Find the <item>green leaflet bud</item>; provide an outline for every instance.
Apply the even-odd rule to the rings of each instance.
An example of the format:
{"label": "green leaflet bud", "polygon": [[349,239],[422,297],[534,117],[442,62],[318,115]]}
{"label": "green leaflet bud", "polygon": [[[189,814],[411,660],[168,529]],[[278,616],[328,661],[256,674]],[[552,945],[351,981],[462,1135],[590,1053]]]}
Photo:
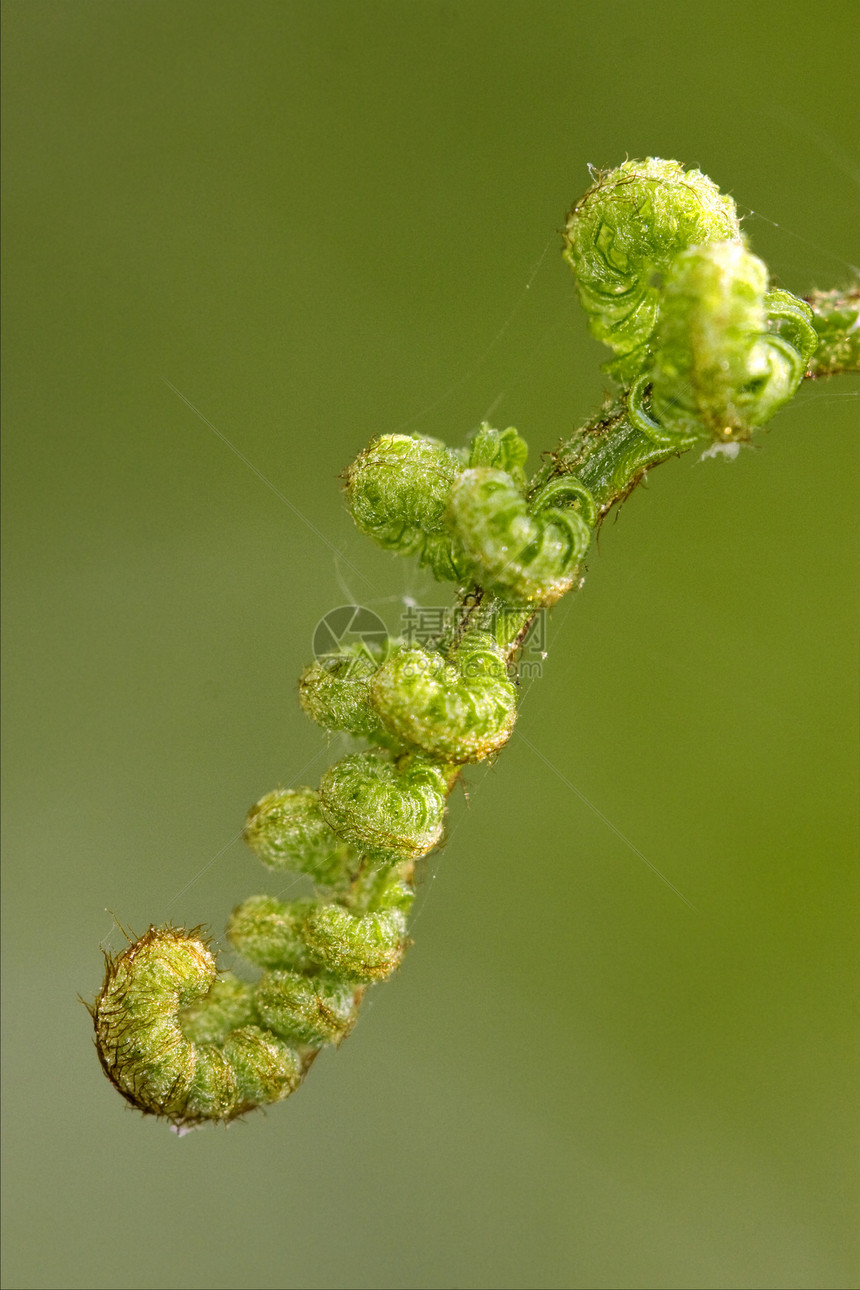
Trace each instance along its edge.
{"label": "green leaflet bud", "polygon": [[282,1040],[256,1026],[247,1026],[231,1031],[224,1043],[223,1053],[235,1074],[239,1100],[239,1112],[282,1100],[298,1086],[304,1073],[301,1061],[297,1053]]}
{"label": "green leaflet bud", "polygon": [[285,968],[306,970],[311,966],[301,932],[304,917],[315,905],[313,899],[286,903],[268,895],[256,895],[248,898],[233,910],[226,929],[227,937],[238,951],[251,962],[265,968]]}
{"label": "green leaflet bud", "polygon": [[336,763],[323,776],[320,787],[320,803],[323,814],[337,835],[360,852],[379,858],[413,860],[429,852],[442,836],[447,784],[443,769],[416,756],[400,758],[396,763],[370,752],[349,756]]}
{"label": "green leaflet bud", "polygon": [[[183,1030],[183,1020],[190,1012],[189,1031],[199,1030],[200,1008],[216,979],[215,959],[194,932],[172,927],[150,927],[146,934],[115,959],[107,958],[105,981],[92,1010],[98,1052],[107,1077],[130,1103],[145,1113],[168,1117],[177,1128],[189,1127],[206,1119],[231,1119],[260,1104],[280,1100],[294,1089],[302,1076],[298,1055],[274,1036],[266,1037],[252,1025],[229,1030],[222,1044],[195,1041]],[[247,998],[228,987],[213,1004],[213,1021],[221,1009],[219,1027],[227,1022],[224,1010],[246,1012]],[[240,1037],[253,1035],[247,1043]]]}
{"label": "green leaflet bud", "polygon": [[113,1084],[131,1102],[146,1113],[161,1114],[182,1122],[194,1073],[195,1062],[193,1046],[180,1029],[178,1014],[180,1009],[204,997],[216,976],[215,961],[202,941],[181,929],[151,927],[146,934],[115,959],[107,959],[105,980],[93,1009],[97,1048],[104,1070]]}
{"label": "green leaflet bud", "polygon": [[376,674],[371,685],[372,702],[388,729],[399,739],[440,760],[456,763],[481,761],[508,741],[516,718],[516,688],[508,677],[505,656],[488,633],[468,633],[450,657],[416,647],[397,651]]}
{"label": "green leaflet bud", "polygon": [[182,1124],[187,1125],[205,1120],[230,1120],[240,1113],[240,1092],[236,1074],[223,1048],[211,1042],[192,1047],[195,1052],[194,1071],[186,1101]]}
{"label": "green leaflet bud", "polygon": [[257,984],[254,994],[260,1017],[267,1028],[288,1041],[315,1046],[340,1042],[349,1032],[355,1018],[355,987],[327,976],[310,977],[292,972],[276,971],[265,974]]}
{"label": "green leaflet bud", "polygon": [[[227,934],[240,952],[255,963],[272,968],[298,967],[301,975],[310,979],[314,989],[322,989],[322,1005],[315,1005],[305,995],[305,1021],[310,1024],[315,1006],[341,1013],[343,1000],[335,1006],[331,982],[319,981],[318,972],[356,982],[368,982],[384,978],[399,964],[405,945],[405,917],[414,896],[402,880],[394,876],[383,889],[370,913],[354,913],[339,904],[321,904],[311,901],[284,903],[270,897],[250,897],[235,911]],[[285,987],[278,1005],[275,987],[264,986],[254,997],[262,1020],[275,1016],[272,1008],[284,1006],[280,1018],[285,1025],[289,1007],[299,1008],[297,988],[293,992],[293,1004],[287,1000]],[[293,974],[273,974],[282,984]],[[321,1013],[316,1020],[322,1024]]]}
{"label": "green leaflet bud", "polygon": [[[481,582],[502,592],[510,601],[551,605],[573,585],[578,575],[580,562],[591,540],[590,522],[594,523],[594,504],[587,490],[571,475],[555,481],[532,499],[531,508],[510,476],[500,470],[476,467],[463,472],[452,491],[451,516],[466,548],[476,564]],[[559,504],[566,498],[573,498],[589,518],[588,522],[579,511]]]}
{"label": "green leaflet bud", "polygon": [[649,360],[648,347],[661,310],[659,276],[668,271],[676,255],[688,247],[709,242],[742,239],[734,201],[721,193],[711,179],[696,170],[686,171],[677,161],[650,158],[628,161],[614,170],[600,173],[595,182],[573,208],[567,220],[564,255],[576,275],[577,287],[593,335],[613,349],[618,357],[604,367],[621,382],[627,382],[643,371]]}
{"label": "green leaflet bud", "polygon": [[418,555],[419,563],[429,566],[437,578],[459,580],[468,576],[468,562],[448,530],[447,507],[452,485],[460,468],[458,455],[436,440],[394,434],[378,437],[349,467],[346,485],[347,505],[358,528],[385,548],[407,555]]}
{"label": "green leaflet bud", "polygon": [[310,951],[327,972],[361,983],[369,983],[386,978],[399,966],[406,948],[406,918],[414,898],[411,888],[396,876],[386,886],[373,913],[354,914],[338,905],[319,906],[305,919],[304,932]]}
{"label": "green leaflet bud", "polygon": [[363,646],[350,646],[339,652],[320,657],[303,672],[299,685],[299,697],[302,708],[311,719],[328,731],[342,731],[376,741],[383,733],[378,719],[370,704],[369,695],[370,680],[382,659],[373,659]]}
{"label": "green leaflet bud", "polygon": [[[794,394],[816,342],[808,307],[785,291],[767,291],[767,269],[763,262],[738,242],[715,242],[680,253],[667,274],[653,370],[633,384],[627,404],[633,423],[660,444],[688,443],[705,432],[725,442],[748,438],[751,428],[764,423]],[[647,381],[652,381],[651,417],[642,408],[642,395]]]}
{"label": "green leaflet bud", "polygon": [[470,467],[488,467],[504,471],[510,475],[519,486],[525,486],[525,474],[524,469],[528,454],[528,446],[514,427],[510,427],[503,431],[497,431],[484,422],[471,444],[468,463]]}
{"label": "green leaflet bud", "polygon": [[206,1120],[229,1120],[259,1106],[282,1100],[298,1086],[303,1074],[301,1062],[297,1053],[279,1038],[263,1031],[257,1026],[251,1025],[232,1030],[220,1048],[211,1043],[196,1046],[195,1069],[182,1125],[187,1126]]}
{"label": "green leaflet bud", "polygon": [[333,832],[321,813],[318,794],[314,789],[305,787],[294,790],[278,789],[266,795],[249,811],[244,832],[245,840],[263,862],[271,868],[306,873],[324,885],[336,885],[348,875],[351,858],[347,847]]}
{"label": "green leaflet bud", "polygon": [[750,425],[763,425],[794,396],[818,348],[819,339],[813,323],[813,313],[809,304],[786,291],[772,288],[765,293],[764,304],[768,326],[768,333],[764,340],[767,351],[767,376],[754,392],[754,411],[750,418]]}
{"label": "green leaflet bud", "polygon": [[357,457],[348,470],[346,490],[348,506],[358,528],[386,548],[409,554],[415,550],[424,533],[445,532],[445,512],[451,487],[458,470],[458,461],[445,445],[432,439],[393,434],[378,437]]}
{"label": "green leaflet bud", "polygon": [[765,328],[764,296],[768,276],[765,264],[737,242],[717,242],[680,253],[666,277],[659,338],[653,372],[652,411],[668,432],[694,437],[704,431],[718,437],[731,437],[746,426],[749,399],[744,396],[752,375],[751,368],[762,368],[757,347]]}

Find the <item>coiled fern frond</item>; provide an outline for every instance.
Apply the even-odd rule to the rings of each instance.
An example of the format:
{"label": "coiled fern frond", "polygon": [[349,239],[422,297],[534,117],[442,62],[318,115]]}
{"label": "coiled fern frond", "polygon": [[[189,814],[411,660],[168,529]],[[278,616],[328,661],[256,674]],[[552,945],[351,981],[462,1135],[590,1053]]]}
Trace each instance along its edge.
{"label": "coiled fern frond", "polygon": [[253,983],[221,972],[200,929],[154,926],[106,964],[104,984],[91,1009],[101,1065],[120,1093],[140,1111],[165,1118],[180,1131],[208,1121],[226,1121],[290,1096],[324,1046],[340,1043],[351,1030],[367,987],[394,974],[407,947],[416,862],[441,842],[449,794],[466,766],[497,755],[510,737],[517,717],[517,653],[535,614],[581,584],[590,542],[603,517],[655,466],[697,443],[731,455],[811,377],[860,368],[860,292],[854,287],[801,300],[769,283],[766,265],[746,248],[733,202],[705,174],[652,157],[600,173],[568,216],[563,245],[592,331],[615,355],[604,367],[619,383],[619,393],[526,477],[527,446],[517,431],[483,425],[468,445],[454,448],[424,436],[381,435],[361,452],[345,474],[346,503],[359,529],[388,551],[411,557],[459,590],[454,626],[428,647],[378,640],[325,653],[304,669],[298,690],[302,708],[325,731],[343,731],[367,744],[331,765],[318,786],[266,793],[248,813],[244,838],[265,865],[307,875],[314,894],[288,903],[267,895],[250,896],[232,912],[226,933],[234,948],[261,973]]}

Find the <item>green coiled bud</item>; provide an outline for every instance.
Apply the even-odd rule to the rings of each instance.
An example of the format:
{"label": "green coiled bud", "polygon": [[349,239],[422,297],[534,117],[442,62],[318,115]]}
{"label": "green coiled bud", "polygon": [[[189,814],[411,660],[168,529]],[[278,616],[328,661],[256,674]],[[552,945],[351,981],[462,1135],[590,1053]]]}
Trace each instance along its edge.
{"label": "green coiled bud", "polygon": [[458,463],[450,449],[437,440],[392,433],[374,439],[349,467],[346,486],[347,504],[358,528],[384,547],[406,553],[416,549],[424,534],[445,531],[445,512],[450,489],[458,470]]}
{"label": "green coiled bud", "polygon": [[414,899],[414,891],[394,873],[384,885],[374,901],[374,910],[360,915],[333,904],[318,907],[305,919],[304,932],[310,951],[326,971],[358,983],[372,983],[386,978],[399,966],[406,948],[406,920]]}
{"label": "green coiled bud", "polygon": [[813,323],[813,313],[809,304],[787,291],[772,288],[765,293],[764,302],[768,333],[764,339],[768,352],[767,377],[756,393],[754,414],[749,421],[751,425],[763,425],[793,397],[806,374],[818,347],[819,339]]}
{"label": "green coiled bud", "polygon": [[250,962],[267,969],[288,968],[302,971],[309,970],[312,965],[302,935],[303,920],[309,911],[315,907],[313,899],[286,903],[268,895],[257,895],[248,898],[233,910],[227,925],[226,935],[238,952]]}
{"label": "green coiled bud", "polygon": [[194,1045],[194,1073],[181,1126],[186,1127],[212,1119],[229,1120],[259,1106],[279,1101],[294,1091],[302,1077],[301,1059],[294,1050],[275,1036],[253,1025],[230,1031],[221,1048],[213,1044]]}
{"label": "green coiled bud", "polygon": [[[231,941],[246,958],[271,970],[287,969],[318,983],[320,974],[368,983],[388,976],[399,963],[405,946],[406,915],[413,899],[412,890],[395,874],[374,902],[374,908],[367,912],[356,913],[337,903],[323,904],[311,901],[281,902],[271,897],[251,897],[235,910],[227,930]],[[260,1001],[273,998],[266,987],[254,996],[258,1011],[268,1006]],[[332,983],[322,982],[327,990]]]}
{"label": "green coiled bud", "polygon": [[[223,1053],[235,1076],[237,1088],[238,1105],[234,1114],[241,1114],[256,1107],[282,1100],[297,1088],[304,1074],[301,1060],[293,1048],[276,1036],[257,1026],[246,1026],[230,1032],[223,1046]],[[212,1118],[211,1112],[204,1118]]]}
{"label": "green coiled bud", "polygon": [[311,719],[328,731],[341,731],[376,741],[383,731],[370,703],[369,694],[370,681],[382,659],[373,659],[363,646],[349,646],[340,651],[320,657],[303,671],[299,684],[299,697],[302,708]]}
{"label": "green coiled bud", "polygon": [[399,739],[432,757],[452,763],[478,762],[502,747],[509,739],[516,717],[516,688],[508,677],[505,655],[489,634],[474,632],[466,635],[448,659],[442,654],[417,647],[397,651],[375,674],[371,687],[372,703],[388,729]]}
{"label": "green coiled bud", "polygon": [[354,460],[347,473],[346,492],[348,508],[358,528],[386,549],[417,556],[420,563],[431,568],[436,577],[445,580],[461,580],[469,575],[469,567],[463,552],[450,533],[447,521],[447,509],[452,485],[461,466],[459,456],[443,444],[432,439],[394,434],[378,437]]}
{"label": "green coiled bud", "polygon": [[768,276],[765,264],[737,242],[718,242],[688,249],[678,256],[666,277],[660,331],[653,370],[652,410],[657,421],[670,433],[693,437],[708,430],[715,437],[730,437],[747,426],[750,398],[744,395],[753,379],[765,374],[766,360],[760,339],[765,331],[764,297]]}
{"label": "green coiled bud", "polygon": [[515,428],[509,427],[503,431],[498,431],[484,421],[470,446],[468,467],[488,467],[505,471],[522,487],[525,482],[525,473],[524,469],[528,454],[528,445]]}
{"label": "green coiled bud", "polygon": [[403,757],[394,762],[372,752],[350,755],[333,765],[322,777],[319,793],[322,812],[336,834],[359,852],[384,860],[414,860],[430,851],[441,838],[444,819],[447,781],[444,769],[418,756]]}
{"label": "green coiled bud", "polygon": [[306,930],[308,942],[319,961],[325,964],[326,969],[358,983],[370,983],[386,979],[399,966],[406,948],[406,916],[396,911],[355,915],[339,906],[320,906],[309,919]]}
{"label": "green coiled bud", "polygon": [[[652,369],[637,380],[629,393],[628,406],[633,423],[659,444],[687,443],[708,432],[716,439],[727,442],[748,438],[751,429],[766,422],[796,392],[816,343],[809,307],[786,291],[767,290],[768,273],[765,264],[738,242],[714,242],[679,253],[666,276],[661,317]],[[652,384],[650,417],[641,404],[644,387]]]}
{"label": "green coiled bud", "polygon": [[348,1034],[356,1016],[354,987],[339,980],[321,975],[312,977],[289,971],[273,971],[265,974],[257,984],[253,992],[256,1007],[263,1024],[278,1036],[291,1042],[315,1046],[339,1042]]}
{"label": "green coiled bud", "polygon": [[321,812],[318,792],[308,787],[296,789],[278,789],[264,796],[248,813],[244,833],[245,841],[265,864],[276,870],[286,869],[308,874],[323,885],[335,885],[347,875],[351,858],[348,848],[334,833]]}
{"label": "green coiled bud", "polygon": [[714,241],[741,240],[740,227],[733,199],[721,193],[711,179],[697,170],[685,170],[677,161],[651,158],[627,161],[614,170],[599,173],[596,180],[569,213],[565,235],[565,257],[576,275],[577,289],[593,335],[613,349],[617,356],[604,369],[624,383],[642,372],[649,360],[648,346],[660,314],[661,276],[667,273],[676,255],[688,247]]}
{"label": "green coiled bud", "polygon": [[[480,467],[464,471],[452,491],[451,512],[456,529],[478,569],[482,583],[502,592],[508,599],[517,602],[551,605],[574,584],[591,537],[590,523],[594,522],[594,505],[587,490],[571,476],[556,480],[534,497],[530,507],[512,478],[503,471]],[[574,509],[563,502],[571,501],[583,509]]]}
{"label": "green coiled bud", "polygon": [[[190,1036],[206,1032],[202,1021],[206,997],[216,983],[216,962],[203,941],[194,932],[172,927],[152,927],[117,958],[107,958],[105,981],[92,1010],[98,1053],[107,1076],[128,1101],[145,1113],[166,1117],[181,1130],[211,1118],[229,1120],[256,1106],[281,1100],[296,1088],[303,1072],[298,1054],[283,1041],[250,1023],[224,1031],[226,994],[215,992],[213,1032],[220,1042],[201,1042]],[[239,1013],[248,1013],[246,992],[227,989],[227,995],[242,996]]]}
{"label": "green coiled bud", "polygon": [[211,1043],[198,1045],[189,1045],[189,1055],[193,1055],[194,1071],[186,1098],[184,1124],[192,1114],[196,1120],[217,1119],[231,1119],[236,1113],[240,1098],[238,1077],[225,1048]]}

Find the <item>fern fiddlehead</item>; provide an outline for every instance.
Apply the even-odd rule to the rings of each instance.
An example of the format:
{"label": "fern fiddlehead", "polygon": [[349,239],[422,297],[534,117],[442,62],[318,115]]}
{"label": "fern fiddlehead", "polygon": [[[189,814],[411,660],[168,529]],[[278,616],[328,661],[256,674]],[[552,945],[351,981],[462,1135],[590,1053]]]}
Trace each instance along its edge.
{"label": "fern fiddlehead", "polygon": [[505,654],[488,633],[474,632],[466,634],[447,658],[442,652],[415,648],[400,650],[375,674],[371,689],[372,703],[386,726],[399,738],[429,755],[455,764],[480,761],[501,748],[509,738],[516,716],[516,687],[509,678]]}
{"label": "fern fiddlehead", "polygon": [[712,180],[697,170],[686,171],[677,161],[653,158],[628,161],[612,171],[598,173],[594,183],[571,209],[565,233],[565,256],[575,273],[578,292],[593,335],[614,350],[617,357],[603,368],[623,383],[632,380],[647,364],[649,342],[658,324],[663,296],[660,277],[669,270],[676,255],[690,246],[725,240],[741,241],[740,226],[733,199],[721,193]]}
{"label": "fern fiddlehead", "polygon": [[332,764],[318,786],[269,792],[248,813],[244,839],[267,867],[305,874],[314,884],[313,895],[286,903],[266,894],[249,897],[233,911],[226,930],[233,947],[261,973],[254,984],[221,972],[201,931],[155,926],[106,963],[104,984],[91,1010],[101,1066],[122,1095],[142,1112],[166,1118],[180,1131],[208,1121],[227,1121],[292,1094],[323,1047],[341,1042],[353,1025],[366,988],[396,972],[405,951],[416,864],[443,836],[447,799],[464,766],[494,756],[509,739],[517,716],[517,649],[534,614],[580,584],[591,538],[602,518],[653,466],[700,441],[737,446],[792,397],[803,378],[860,369],[860,291],[821,292],[804,301],[769,285],[766,266],[744,244],[734,205],[706,175],[652,157],[600,173],[568,216],[564,248],[594,335],[615,352],[606,369],[623,387],[595,418],[558,446],[526,480],[527,445],[515,430],[482,426],[469,445],[455,449],[421,436],[383,435],[374,440],[345,473],[346,503],[359,529],[386,549],[415,558],[441,580],[457,583],[460,601],[455,627],[429,649],[400,641],[343,649],[321,656],[301,674],[300,705],[325,731],[343,731],[369,745]]}
{"label": "fern fiddlehead", "polygon": [[[767,268],[739,242],[713,242],[679,253],[666,275],[660,324],[650,369],[634,381],[627,398],[632,422],[658,444],[695,442],[705,428],[716,440],[733,441],[747,438],[754,427],[765,423],[797,392],[817,343],[810,306],[786,292],[767,289]],[[653,419],[645,412],[642,401],[645,388],[650,385]]]}

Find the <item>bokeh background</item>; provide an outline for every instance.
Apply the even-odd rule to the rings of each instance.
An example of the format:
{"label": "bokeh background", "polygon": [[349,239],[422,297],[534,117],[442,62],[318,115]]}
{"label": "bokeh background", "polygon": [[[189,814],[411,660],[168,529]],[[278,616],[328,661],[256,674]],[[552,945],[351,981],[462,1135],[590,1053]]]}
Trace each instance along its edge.
{"label": "bokeh background", "polygon": [[[111,915],[137,931],[164,918],[221,930],[232,906],[253,891],[285,890],[236,840],[248,805],[276,784],[312,783],[339,752],[300,715],[294,687],[320,616],[345,601],[372,606],[395,631],[406,599],[440,605],[448,592],[355,534],[340,499],[338,474],[372,434],[406,429],[459,442],[484,417],[520,428],[538,456],[601,400],[600,348],[588,337],[556,232],[595,166],[653,153],[701,166],[738,199],[751,241],[781,283],[799,292],[847,281],[858,256],[857,39],[834,10],[789,3],[674,4],[344,0],[9,0],[5,3],[5,661],[5,1284],[9,1287],[853,1287],[858,1277],[856,670],[857,379],[810,386],[736,464],[686,457],[660,468],[602,531],[583,593],[553,613],[543,678],[524,697],[519,738],[453,802],[449,844],[427,864],[410,953],[396,980],[374,990],[350,1042],[320,1061],[299,1096],[265,1116],[180,1139],[129,1111],[100,1074],[83,1005],[101,982],[101,949],[124,944]],[[662,882],[614,827],[684,895]]]}

